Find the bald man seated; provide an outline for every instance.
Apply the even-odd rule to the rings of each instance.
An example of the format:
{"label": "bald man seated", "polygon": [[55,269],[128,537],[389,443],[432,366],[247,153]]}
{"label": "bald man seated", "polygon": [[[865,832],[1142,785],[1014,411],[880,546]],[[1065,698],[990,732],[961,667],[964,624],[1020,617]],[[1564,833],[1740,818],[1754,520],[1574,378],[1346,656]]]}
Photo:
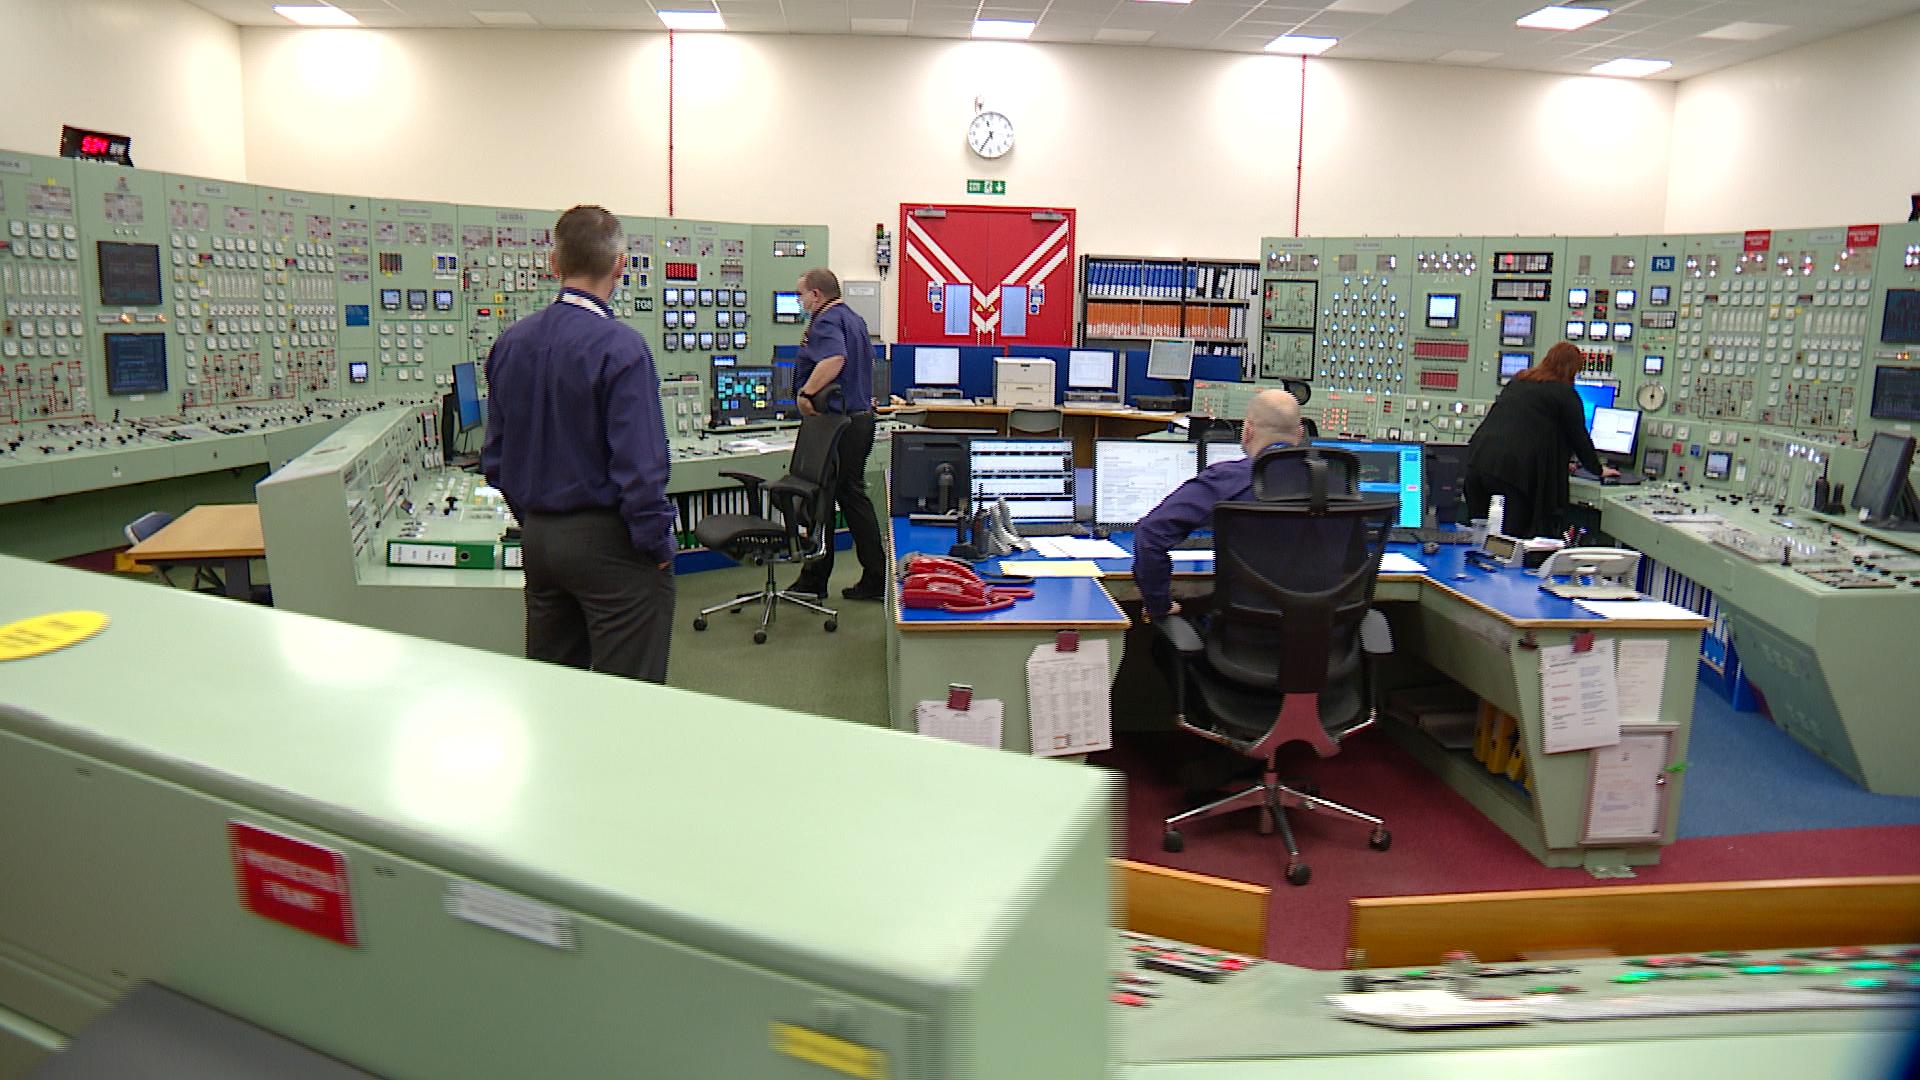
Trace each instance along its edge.
{"label": "bald man seated", "polygon": [[1195,530],[1210,526],[1214,508],[1218,503],[1252,498],[1252,460],[1269,447],[1299,445],[1303,440],[1298,401],[1286,391],[1274,389],[1261,392],[1248,404],[1240,444],[1246,455],[1243,459],[1212,464],[1176,489],[1137,524],[1134,536],[1134,578],[1148,620],[1180,612],[1179,604],[1171,600],[1171,561],[1168,553]]}

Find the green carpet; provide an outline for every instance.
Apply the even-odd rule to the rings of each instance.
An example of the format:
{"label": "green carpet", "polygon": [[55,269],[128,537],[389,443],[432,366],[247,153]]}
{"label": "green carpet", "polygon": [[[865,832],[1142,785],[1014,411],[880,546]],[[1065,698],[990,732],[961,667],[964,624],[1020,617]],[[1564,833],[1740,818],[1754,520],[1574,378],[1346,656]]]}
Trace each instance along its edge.
{"label": "green carpet", "polygon": [[[748,607],[735,616],[724,610],[711,617],[708,630],[696,633],[691,622],[699,609],[761,585],[765,570],[755,567],[739,567],[679,575],[677,582],[676,610],[669,664],[670,686],[801,712],[883,726],[888,723],[883,603],[840,599],[839,590],[857,581],[861,568],[849,550],[839,554],[827,604],[840,610],[838,632],[823,631],[824,618],[794,605],[781,605],[765,645],[754,645],[751,635],[759,620],[758,607]],[[782,568],[777,579],[785,587],[796,575],[796,569]]]}

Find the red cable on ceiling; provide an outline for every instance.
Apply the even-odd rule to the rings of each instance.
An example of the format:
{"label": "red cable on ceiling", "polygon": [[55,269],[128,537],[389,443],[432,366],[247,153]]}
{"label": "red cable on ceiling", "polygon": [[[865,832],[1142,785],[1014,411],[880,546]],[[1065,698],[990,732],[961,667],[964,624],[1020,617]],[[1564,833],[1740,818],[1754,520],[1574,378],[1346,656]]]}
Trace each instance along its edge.
{"label": "red cable on ceiling", "polygon": [[1296,170],[1296,195],[1293,228],[1293,236],[1297,238],[1300,234],[1302,189],[1304,181],[1304,132],[1306,113],[1305,103],[1307,64],[1307,57],[1303,55],[1300,59],[1299,113]]}
{"label": "red cable on ceiling", "polygon": [[675,78],[675,45],[676,31],[668,30],[667,138],[667,217],[674,217],[674,204],[675,122],[674,110],[676,85]]}

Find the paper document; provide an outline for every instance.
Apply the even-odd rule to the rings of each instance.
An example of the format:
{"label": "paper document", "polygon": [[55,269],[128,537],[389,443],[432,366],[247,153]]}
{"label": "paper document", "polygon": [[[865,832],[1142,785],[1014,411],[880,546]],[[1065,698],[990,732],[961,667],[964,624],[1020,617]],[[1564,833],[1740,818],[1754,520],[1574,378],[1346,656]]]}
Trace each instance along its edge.
{"label": "paper document", "polygon": [[1614,745],[1620,740],[1615,663],[1615,641],[1600,640],[1584,653],[1575,652],[1573,645],[1540,647],[1544,753],[1556,753]]}
{"label": "paper document", "polygon": [[1617,745],[1594,751],[1587,818],[1583,841],[1653,838],[1661,834],[1664,795],[1668,788],[1660,783],[1669,741],[1665,732],[1626,734]]}
{"label": "paper document", "polygon": [[1683,607],[1662,601],[1648,599],[1621,601],[1583,600],[1575,601],[1577,605],[1598,616],[1609,619],[1630,619],[1650,621],[1675,621],[1698,620],[1704,617]]}
{"label": "paper document", "polygon": [[1658,721],[1667,666],[1667,641],[1660,639],[1617,640],[1617,694],[1620,720],[1624,723]]}
{"label": "paper document", "polygon": [[918,732],[923,735],[996,750],[1001,748],[1004,710],[1003,701],[996,699],[975,699],[968,710],[950,710],[943,701],[920,701],[915,710]]}
{"label": "paper document", "polygon": [[1184,549],[1169,551],[1169,560],[1176,563],[1183,562],[1211,562],[1215,560],[1215,551],[1209,550]]}
{"label": "paper document", "polygon": [[1022,575],[1034,577],[1072,577],[1099,578],[1103,574],[1095,562],[1083,560],[1042,560],[1024,559],[1020,560],[1002,560],[1000,564],[1001,572],[1008,575]]}
{"label": "paper document", "polygon": [[1388,552],[1383,555],[1380,566],[1380,573],[1404,573],[1423,574],[1427,572],[1427,566],[1400,552]]}
{"label": "paper document", "polygon": [[1026,663],[1032,753],[1037,756],[1057,756],[1103,750],[1111,748],[1110,677],[1108,641],[1082,641],[1076,652],[1060,652],[1051,641],[1035,646]]}
{"label": "paper document", "polygon": [[1110,540],[1075,537],[1042,537],[1029,540],[1035,552],[1049,558],[1086,559],[1121,559],[1129,557],[1126,550]]}

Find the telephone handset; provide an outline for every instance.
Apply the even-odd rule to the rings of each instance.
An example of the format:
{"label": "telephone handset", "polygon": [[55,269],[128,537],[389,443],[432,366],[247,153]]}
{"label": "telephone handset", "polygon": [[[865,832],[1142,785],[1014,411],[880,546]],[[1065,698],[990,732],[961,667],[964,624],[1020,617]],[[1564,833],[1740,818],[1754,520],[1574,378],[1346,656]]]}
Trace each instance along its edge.
{"label": "telephone handset", "polygon": [[914,556],[907,560],[908,573],[902,584],[902,606],[909,608],[935,609],[961,613],[983,613],[1010,608],[1015,600],[1032,598],[1033,589],[987,585],[970,567],[950,559],[927,556]]}

